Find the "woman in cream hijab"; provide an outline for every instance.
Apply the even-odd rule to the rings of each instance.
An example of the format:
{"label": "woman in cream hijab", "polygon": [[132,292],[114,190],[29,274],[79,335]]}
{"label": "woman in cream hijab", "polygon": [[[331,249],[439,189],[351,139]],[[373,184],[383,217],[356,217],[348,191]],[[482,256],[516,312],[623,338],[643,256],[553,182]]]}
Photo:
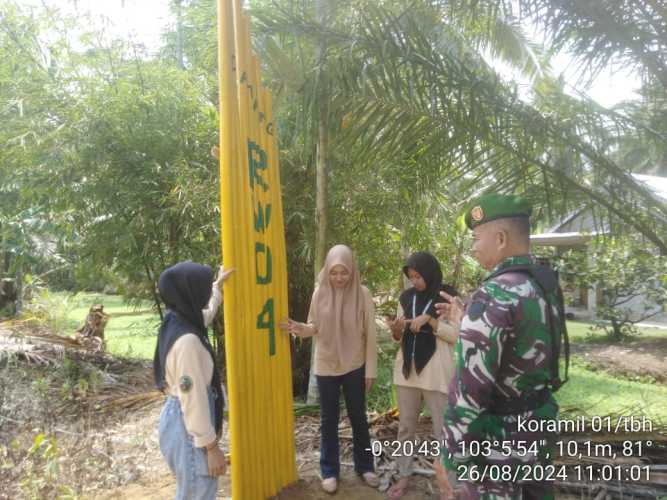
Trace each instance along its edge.
{"label": "woman in cream hijab", "polygon": [[340,472],[338,430],[340,407],[339,402],[341,387],[343,392],[348,416],[352,427],[355,470],[370,487],[377,487],[380,483],[375,473],[366,413],[365,392],[369,391],[376,377],[377,356],[374,305],[369,290],[361,284],[358,269],[351,249],[344,245],[336,245],[330,249],[323,267],[319,274],[317,286],[313,294],[307,323],[302,323],[289,319],[280,326],[294,335],[305,337],[314,336],[315,359],[314,368],[320,396],[321,412],[321,444],[320,463],[322,478],[322,488],[329,493],[335,493]]}

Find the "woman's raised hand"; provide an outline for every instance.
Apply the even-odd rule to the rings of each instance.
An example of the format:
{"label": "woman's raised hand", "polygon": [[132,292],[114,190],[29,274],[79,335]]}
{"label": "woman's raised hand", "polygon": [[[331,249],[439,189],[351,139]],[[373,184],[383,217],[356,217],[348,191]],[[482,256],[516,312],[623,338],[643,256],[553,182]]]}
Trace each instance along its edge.
{"label": "woman's raised hand", "polygon": [[231,268],[227,270],[225,270],[223,265],[220,265],[214,283],[219,289],[223,282],[227,280],[232,273],[234,272],[234,268]]}
{"label": "woman's raised hand", "polygon": [[291,334],[295,336],[303,336],[305,332],[305,325],[302,323],[293,320],[289,318],[285,319],[280,324],[281,330],[286,331]]}

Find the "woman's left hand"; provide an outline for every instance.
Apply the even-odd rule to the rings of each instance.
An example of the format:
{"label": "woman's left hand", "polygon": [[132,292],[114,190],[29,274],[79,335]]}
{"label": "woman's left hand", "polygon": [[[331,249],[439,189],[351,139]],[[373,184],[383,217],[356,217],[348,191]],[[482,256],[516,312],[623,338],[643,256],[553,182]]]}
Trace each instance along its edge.
{"label": "woman's left hand", "polygon": [[423,314],[411,320],[410,325],[410,330],[415,333],[418,333],[424,325],[428,323],[431,317],[427,314]]}
{"label": "woman's left hand", "polygon": [[375,381],[375,379],[373,378],[365,378],[365,391],[368,392],[371,390]]}
{"label": "woman's left hand", "polygon": [[226,460],[223,451],[219,449],[216,442],[215,446],[206,449],[207,456],[208,472],[209,476],[215,477],[224,475],[226,471]]}

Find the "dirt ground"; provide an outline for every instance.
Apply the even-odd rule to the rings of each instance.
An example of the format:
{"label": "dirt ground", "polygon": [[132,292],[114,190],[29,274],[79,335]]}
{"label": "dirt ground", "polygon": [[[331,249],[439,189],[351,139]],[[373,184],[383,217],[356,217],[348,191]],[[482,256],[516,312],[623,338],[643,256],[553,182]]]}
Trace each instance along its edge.
{"label": "dirt ground", "polygon": [[[75,377],[85,378],[86,367],[97,366],[103,374],[94,395],[80,393],[65,385],[71,367],[64,371],[65,359],[72,357],[62,344],[51,351],[34,350],[26,359],[15,358],[16,342],[10,339],[12,331],[0,324],[0,500],[24,498],[56,498],[61,485],[67,485],[83,499],[122,500],[169,499],[175,494],[175,482],[159,452],[157,425],[162,404],[161,396],[149,395],[152,389],[151,368],[148,362],[124,362],[105,355],[78,359],[82,367]],[[278,495],[277,500],[321,500],[335,498],[354,500],[386,499],[385,493],[367,487],[352,471],[349,454],[349,442],[343,445],[342,477],[335,497],[325,493],[320,489],[316,415],[296,418],[299,480]],[[667,339],[640,339],[623,345],[573,345],[573,352],[591,364],[628,376],[651,377],[661,383],[667,382]],[[404,500],[438,499],[433,477],[415,476]],[[28,452],[37,434],[46,432],[57,440],[57,449],[50,463],[47,456]],[[220,478],[219,498],[231,498],[230,475]],[[49,482],[47,470],[57,462],[58,475]],[[344,420],[341,424],[341,435],[350,433]],[[122,395],[123,405],[108,404]],[[228,437],[223,435],[223,448],[228,451]],[[428,422],[421,422],[421,432],[430,427]],[[385,480],[392,473],[385,470]]]}
{"label": "dirt ground", "polygon": [[658,338],[636,339],[625,343],[613,345],[601,344],[572,344],[571,352],[594,366],[605,369],[612,373],[626,377],[648,377],[660,383],[667,383],[667,331],[665,338]]}
{"label": "dirt ground", "polygon": [[[175,490],[175,482],[161,456],[158,446],[156,429],[161,406],[157,405],[144,411],[114,428],[112,432],[120,440],[122,436],[134,436],[130,441],[139,445],[136,455],[143,467],[136,480],[117,488],[96,491],[89,497],[104,500],[120,500],[167,499],[173,497]],[[305,452],[299,452],[297,459],[300,479],[277,496],[275,500],[318,500],[331,499],[332,496],[322,491],[318,474],[318,454],[309,449]],[[355,500],[370,500],[387,498],[385,494],[366,486],[343,459],[342,476],[336,498]],[[407,500],[438,498],[434,493],[434,482],[428,477],[415,477],[409,492],[403,498]],[[218,498],[231,498],[230,475],[220,478]],[[296,424],[297,428],[312,429],[312,417],[297,418]],[[228,441],[226,435],[223,441],[223,449],[228,450]]]}
{"label": "dirt ground", "polygon": [[[151,363],[147,362],[127,362],[103,355],[87,355],[71,349],[71,345],[64,338],[53,344],[38,336],[49,332],[29,330],[35,337],[17,339],[14,333],[22,329],[0,324],[0,500],[23,498],[55,498],[67,493],[60,487],[69,487],[83,499],[169,499],[175,494],[175,482],[159,451],[157,427],[163,399],[152,391]],[[321,490],[319,477],[318,420],[316,416],[297,417],[295,435],[301,436],[297,462],[300,479],[277,496],[280,500],[319,499],[332,498]],[[385,498],[384,494],[368,487],[358,478],[351,467],[348,439],[342,446],[342,476],[336,497],[353,500],[369,500]],[[416,476],[404,499],[436,498],[432,478]],[[94,395],[71,387],[71,380],[93,380],[85,376],[95,367],[102,373]],[[44,445],[36,452],[28,452],[40,433],[52,437],[54,445],[51,460],[44,452]],[[220,477],[219,498],[231,498],[230,475]],[[351,433],[344,419],[341,423],[341,436]],[[222,448],[228,452],[228,435],[223,435]],[[56,466],[58,473],[51,476],[46,472]],[[429,422],[422,422],[424,429],[430,428]]]}

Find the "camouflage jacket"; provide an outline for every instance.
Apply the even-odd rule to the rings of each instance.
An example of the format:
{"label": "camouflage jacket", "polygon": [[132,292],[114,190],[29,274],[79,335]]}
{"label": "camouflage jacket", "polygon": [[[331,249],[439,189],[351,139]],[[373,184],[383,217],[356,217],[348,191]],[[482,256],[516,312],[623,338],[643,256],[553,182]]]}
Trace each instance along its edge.
{"label": "camouflage jacket", "polygon": [[[456,347],[456,372],[449,389],[449,404],[445,414],[444,432],[446,449],[442,455],[442,461],[446,468],[460,473],[460,466],[474,464],[523,464],[544,461],[549,444],[545,436],[538,433],[527,433],[517,425],[519,414],[504,415],[492,410],[499,407],[497,401],[516,399],[545,388],[551,377],[550,370],[552,343],[546,315],[548,305],[543,293],[527,272],[509,271],[485,281],[472,296],[461,325],[459,340]],[[558,410],[555,400],[549,395],[541,407],[520,414],[523,419],[556,419]],[[502,262],[490,276],[502,268],[519,265],[535,265],[533,256],[524,255],[509,258]],[[523,453],[515,447],[520,440],[527,446],[533,445],[533,452]],[[478,453],[474,441],[480,444],[484,452]],[[560,324],[556,307],[552,308]],[[556,304],[551,296],[548,304]]]}

